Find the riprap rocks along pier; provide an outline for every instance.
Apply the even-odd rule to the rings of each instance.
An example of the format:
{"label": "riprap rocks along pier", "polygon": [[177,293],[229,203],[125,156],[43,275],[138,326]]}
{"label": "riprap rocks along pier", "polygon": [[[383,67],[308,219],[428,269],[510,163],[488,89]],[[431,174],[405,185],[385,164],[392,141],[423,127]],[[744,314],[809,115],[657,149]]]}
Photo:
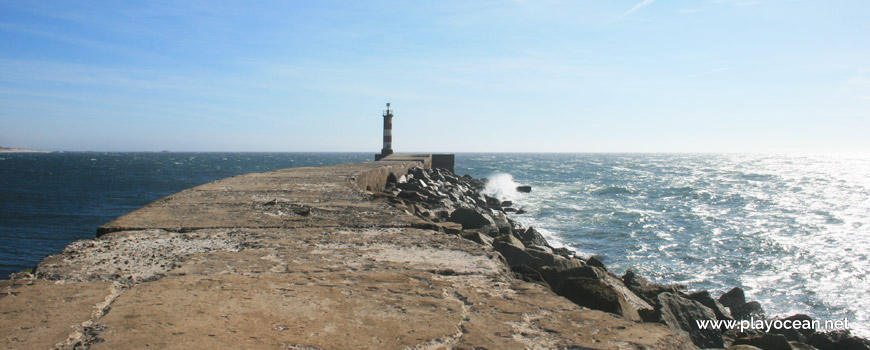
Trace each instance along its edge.
{"label": "riprap rocks along pier", "polygon": [[[455,348],[460,349],[603,348],[694,349],[689,336],[657,323],[639,323],[627,317],[583,307],[555,294],[540,283],[516,278],[501,254],[490,245],[490,233],[445,220],[443,211],[425,212],[429,209],[390,193],[401,177],[424,170],[411,170],[421,162],[391,161],[281,170],[238,176],[198,186],[156,201],[100,227],[98,238],[74,242],[61,252],[42,260],[31,275],[23,273],[0,283],[0,349],[127,349],[158,348],[209,349],[251,348],[274,349],[352,349]],[[517,244],[510,234],[497,244]],[[426,170],[434,176],[446,176],[447,172]],[[439,183],[449,192],[450,181]],[[448,219],[463,212],[445,213]]]}

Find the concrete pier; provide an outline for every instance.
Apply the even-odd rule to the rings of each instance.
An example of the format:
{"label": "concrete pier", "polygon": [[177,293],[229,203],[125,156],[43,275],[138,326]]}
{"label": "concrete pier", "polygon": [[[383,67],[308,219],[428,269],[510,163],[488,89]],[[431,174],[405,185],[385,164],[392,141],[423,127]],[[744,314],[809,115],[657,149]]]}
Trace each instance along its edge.
{"label": "concrete pier", "polygon": [[295,168],[233,177],[209,183],[163,198],[102,226],[96,239],[75,242],[39,264],[34,277],[0,281],[0,349],[146,349],[473,349],[623,348],[686,349],[694,348],[686,337],[659,324],[633,322],[615,315],[578,306],[538,284],[515,280],[498,253],[486,246],[443,232],[438,226],[412,215],[414,210],[376,191],[383,188],[389,175],[401,175],[414,166],[437,166],[433,157],[427,161],[392,159],[385,161],[312,168]]}

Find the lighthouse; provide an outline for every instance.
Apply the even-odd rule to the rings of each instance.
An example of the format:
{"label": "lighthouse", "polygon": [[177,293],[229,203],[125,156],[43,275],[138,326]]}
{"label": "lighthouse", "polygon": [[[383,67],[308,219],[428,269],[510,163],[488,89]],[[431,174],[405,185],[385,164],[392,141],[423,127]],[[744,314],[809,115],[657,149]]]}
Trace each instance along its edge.
{"label": "lighthouse", "polygon": [[386,109],[383,114],[383,147],[381,151],[381,157],[384,157],[388,155],[393,154],[392,145],[392,120],[393,116],[392,112],[390,108],[390,103],[386,103]]}

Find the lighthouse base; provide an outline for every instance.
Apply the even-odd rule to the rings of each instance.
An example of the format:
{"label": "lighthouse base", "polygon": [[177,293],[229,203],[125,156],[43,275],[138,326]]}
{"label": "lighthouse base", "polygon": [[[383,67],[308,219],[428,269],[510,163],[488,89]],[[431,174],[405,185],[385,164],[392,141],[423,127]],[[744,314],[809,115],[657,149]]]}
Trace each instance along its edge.
{"label": "lighthouse base", "polygon": [[420,162],[422,167],[426,168],[441,169],[445,169],[454,172],[455,154],[386,154],[375,154],[375,161],[406,162]]}

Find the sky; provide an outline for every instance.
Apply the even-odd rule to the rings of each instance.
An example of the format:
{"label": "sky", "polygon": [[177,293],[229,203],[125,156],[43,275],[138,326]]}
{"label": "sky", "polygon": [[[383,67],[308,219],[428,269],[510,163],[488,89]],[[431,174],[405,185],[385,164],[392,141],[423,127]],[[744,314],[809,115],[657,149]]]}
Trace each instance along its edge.
{"label": "sky", "polygon": [[592,0],[268,1],[50,1],[0,0],[0,146],[48,150],[87,151],[154,151],[379,152],[382,146],[382,112],[389,101],[394,109],[393,147],[396,152],[635,152],[870,153],[870,1],[756,0]]}

